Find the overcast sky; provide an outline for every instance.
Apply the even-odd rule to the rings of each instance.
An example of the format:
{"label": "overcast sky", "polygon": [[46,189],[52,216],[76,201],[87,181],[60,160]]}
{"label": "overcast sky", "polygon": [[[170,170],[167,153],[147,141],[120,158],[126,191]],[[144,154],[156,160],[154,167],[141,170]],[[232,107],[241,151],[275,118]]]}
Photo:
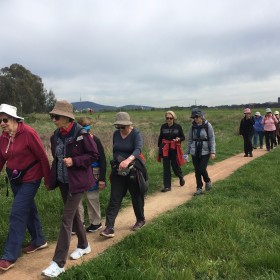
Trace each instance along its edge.
{"label": "overcast sky", "polygon": [[0,36],[0,69],[16,62],[42,78],[45,88],[53,91],[57,99],[65,99],[71,102],[80,101],[92,101],[100,104],[119,106],[131,104],[161,107],[177,105],[182,106],[189,106],[194,104],[211,106],[227,104],[258,103],[269,101],[276,102],[280,93],[280,0],[108,0],[0,0],[0,17],[1,21]]}

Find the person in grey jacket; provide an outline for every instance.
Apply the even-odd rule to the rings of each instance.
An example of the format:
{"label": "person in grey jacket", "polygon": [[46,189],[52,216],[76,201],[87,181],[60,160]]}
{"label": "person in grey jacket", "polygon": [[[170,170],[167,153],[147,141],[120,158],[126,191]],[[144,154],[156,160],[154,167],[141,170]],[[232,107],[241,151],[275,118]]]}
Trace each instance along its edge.
{"label": "person in grey jacket", "polygon": [[194,108],[191,113],[191,117],[193,121],[188,132],[188,138],[186,154],[191,154],[193,163],[195,170],[195,174],[197,187],[196,191],[193,195],[199,195],[203,193],[202,190],[203,184],[202,177],[205,183],[205,188],[208,192],[211,188],[211,180],[209,177],[207,170],[208,161],[215,158],[216,148],[214,131],[212,125],[204,118],[204,114],[199,108]]}

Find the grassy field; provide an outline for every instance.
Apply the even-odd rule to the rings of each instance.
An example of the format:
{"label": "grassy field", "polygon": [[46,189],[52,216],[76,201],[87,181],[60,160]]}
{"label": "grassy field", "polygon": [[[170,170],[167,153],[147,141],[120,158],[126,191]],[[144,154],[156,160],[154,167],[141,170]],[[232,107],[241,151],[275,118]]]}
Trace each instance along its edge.
{"label": "grassy field", "polygon": [[[255,161],[237,172],[230,178],[215,185],[215,189],[208,195],[195,199],[151,223],[138,233],[128,238],[85,266],[68,270],[63,279],[280,279],[279,268],[279,243],[278,239],[279,223],[277,216],[279,208],[279,193],[277,188],[278,176],[277,172],[279,154],[278,149]],[[159,191],[162,187],[162,165],[156,162],[157,146],[157,139],[160,126],[164,121],[164,111],[130,112],[132,120],[141,131],[144,139],[144,154],[147,160],[150,182],[150,188],[148,194]],[[242,140],[237,134],[240,121],[243,116],[242,112],[235,110],[208,110],[206,116],[214,127],[217,145],[217,156],[215,161],[220,161],[242,151],[243,147]],[[58,190],[47,192],[44,188],[40,188],[36,200],[42,220],[43,227],[48,241],[56,240],[62,207],[60,196]],[[115,113],[96,113],[93,117],[94,123],[93,130],[102,141],[109,161],[111,157],[112,133]],[[49,150],[49,137],[55,128],[47,115],[31,115],[26,118],[26,122],[38,130],[47,150]],[[0,223],[0,248],[2,251],[8,228],[8,219],[12,197],[5,198],[4,178],[2,174],[0,180],[1,188],[0,192],[2,213]],[[183,127],[185,135],[190,125],[190,111],[176,111],[178,121]],[[103,217],[108,203],[109,187],[101,193],[101,207]],[[193,170],[192,164],[186,164],[183,168],[185,175]],[[127,198],[124,205],[130,202]],[[27,235],[26,242],[30,239]]]}

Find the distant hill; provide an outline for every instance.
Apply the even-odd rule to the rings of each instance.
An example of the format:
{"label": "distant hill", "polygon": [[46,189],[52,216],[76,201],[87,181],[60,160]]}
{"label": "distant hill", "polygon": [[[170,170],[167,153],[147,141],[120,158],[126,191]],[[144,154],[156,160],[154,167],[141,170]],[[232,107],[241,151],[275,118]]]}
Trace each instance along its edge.
{"label": "distant hill", "polygon": [[96,112],[101,111],[113,111],[117,110],[117,107],[113,106],[111,106],[103,105],[92,102],[86,101],[82,101],[84,102],[72,102],[72,104],[74,108],[75,111],[81,111],[86,110],[91,108],[92,109]]}
{"label": "distant hill", "polygon": [[110,111],[129,110],[151,110],[152,107],[139,105],[127,105],[119,107],[113,106],[103,105],[88,101],[83,101],[81,102],[72,102],[72,106],[73,105],[75,111],[81,111],[91,109],[95,112],[102,111]]}

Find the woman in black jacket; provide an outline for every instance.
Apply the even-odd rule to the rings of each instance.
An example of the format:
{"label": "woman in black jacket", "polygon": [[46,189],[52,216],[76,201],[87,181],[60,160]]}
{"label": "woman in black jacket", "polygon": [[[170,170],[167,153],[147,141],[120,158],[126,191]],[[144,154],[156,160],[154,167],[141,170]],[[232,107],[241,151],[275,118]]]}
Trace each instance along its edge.
{"label": "woman in black jacket", "polygon": [[167,111],[165,114],[166,123],[163,124],[160,129],[160,134],[158,140],[158,145],[161,156],[163,160],[163,186],[162,192],[166,192],[171,190],[171,172],[170,163],[174,173],[180,180],[180,185],[183,186],[185,182],[182,171],[178,163],[183,159],[178,158],[178,151],[181,150],[181,142],[185,140],[185,137],[181,125],[176,123],[177,117],[173,111]]}

